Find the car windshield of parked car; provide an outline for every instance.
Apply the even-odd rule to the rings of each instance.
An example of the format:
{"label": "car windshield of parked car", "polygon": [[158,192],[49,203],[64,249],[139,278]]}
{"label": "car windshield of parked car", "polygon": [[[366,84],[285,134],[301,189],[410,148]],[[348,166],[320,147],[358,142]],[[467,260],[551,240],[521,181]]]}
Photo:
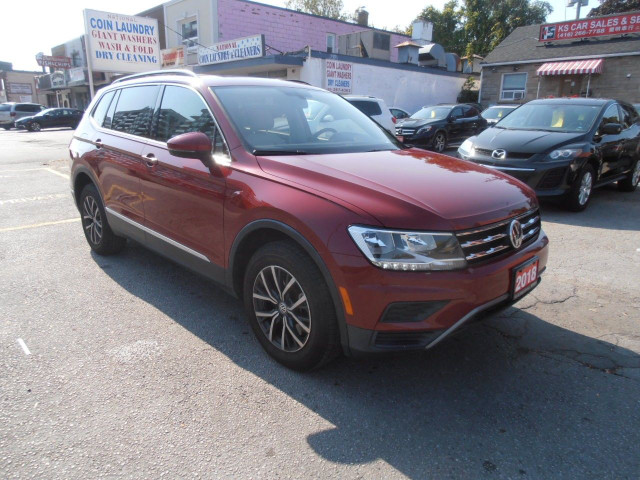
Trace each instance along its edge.
{"label": "car windshield of parked car", "polygon": [[515,109],[512,107],[490,107],[482,112],[481,115],[484,118],[488,120],[498,120],[504,117]]}
{"label": "car windshield of parked car", "polygon": [[435,120],[441,120],[446,119],[450,112],[452,107],[448,106],[448,107],[437,106],[435,107],[424,107],[417,112],[413,114],[410,118],[414,119]]}
{"label": "car windshield of parked car", "polygon": [[305,88],[278,86],[223,86],[210,88],[218,98],[248,150],[257,155],[316,154],[360,152],[387,150],[396,150],[401,148],[394,138],[363,113],[340,96],[324,91]]}
{"label": "car windshield of parked car", "polygon": [[525,130],[535,130],[565,132],[569,133],[586,132],[592,127],[601,107],[597,106],[570,104],[525,104],[511,113],[496,124],[497,128]]}

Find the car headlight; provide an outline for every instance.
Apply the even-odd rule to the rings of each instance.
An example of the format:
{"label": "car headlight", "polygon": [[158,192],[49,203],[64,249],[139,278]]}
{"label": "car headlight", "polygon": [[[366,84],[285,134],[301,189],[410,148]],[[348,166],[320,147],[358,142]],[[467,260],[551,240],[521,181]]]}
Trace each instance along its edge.
{"label": "car headlight", "polygon": [[465,256],[456,237],[450,233],[431,233],[389,230],[370,227],[356,226],[351,226],[347,229],[353,240],[368,260],[374,265],[382,269],[408,271],[443,270],[450,270],[462,268],[466,266]]}
{"label": "car headlight", "polygon": [[566,149],[559,149],[552,151],[549,155],[550,158],[555,160],[558,159],[570,159],[576,157],[582,153],[582,149],[577,149],[570,148]]}
{"label": "car headlight", "polygon": [[463,154],[468,156],[473,154],[473,143],[470,139],[466,139],[460,146],[458,150]]}
{"label": "car headlight", "polygon": [[430,125],[422,127],[417,130],[416,134],[420,134],[425,133],[431,131],[433,127]]}

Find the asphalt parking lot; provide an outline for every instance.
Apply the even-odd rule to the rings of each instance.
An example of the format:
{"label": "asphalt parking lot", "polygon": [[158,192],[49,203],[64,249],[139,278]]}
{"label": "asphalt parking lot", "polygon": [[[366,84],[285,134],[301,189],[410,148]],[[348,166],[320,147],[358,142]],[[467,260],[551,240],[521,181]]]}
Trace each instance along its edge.
{"label": "asphalt parking lot", "polygon": [[72,130],[56,130],[34,133],[0,130],[0,470],[2,478],[433,478],[640,478],[640,191],[625,195],[612,188],[596,191],[588,210],[576,215],[551,204],[542,206],[543,225],[551,241],[550,262],[539,287],[513,307],[486,319],[428,353],[359,360],[339,359],[320,371],[299,375],[280,366],[264,354],[244,318],[241,303],[195,275],[131,243],[119,256],[99,257],[90,252],[69,192],[67,146]]}

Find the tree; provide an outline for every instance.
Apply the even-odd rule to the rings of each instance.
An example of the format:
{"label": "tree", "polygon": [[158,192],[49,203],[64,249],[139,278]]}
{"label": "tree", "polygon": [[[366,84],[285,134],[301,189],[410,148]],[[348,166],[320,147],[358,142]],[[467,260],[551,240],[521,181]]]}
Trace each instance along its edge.
{"label": "tree", "polygon": [[588,13],[587,17],[593,17],[627,12],[632,11],[640,11],[640,0],[601,0],[600,6],[594,8]]}
{"label": "tree", "polygon": [[293,9],[298,11],[341,20],[347,20],[348,16],[343,11],[344,5],[342,0],[288,0],[286,4],[287,8]]}
{"label": "tree", "polygon": [[457,0],[449,0],[444,6],[442,11],[430,6],[425,8],[418,17],[434,23],[433,37],[434,41],[443,45],[445,51],[453,52],[463,56],[470,56],[474,54],[484,56],[492,50],[517,27],[545,22],[546,16],[552,12],[551,6],[547,1],[539,0],[463,0],[463,5],[458,5]]}

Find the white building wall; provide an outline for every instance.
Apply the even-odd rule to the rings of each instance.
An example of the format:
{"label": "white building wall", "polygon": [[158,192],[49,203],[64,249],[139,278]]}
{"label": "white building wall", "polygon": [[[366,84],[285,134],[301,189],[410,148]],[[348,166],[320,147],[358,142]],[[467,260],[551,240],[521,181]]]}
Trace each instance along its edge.
{"label": "white building wall", "polygon": [[[424,106],[433,105],[440,103],[455,103],[466,78],[450,75],[433,74],[357,63],[353,63],[352,95],[369,95],[384,99],[389,107],[399,107],[411,113],[415,112]],[[300,79],[312,85],[324,88],[326,84],[325,75],[325,59],[313,58],[305,60],[305,64],[300,73]]]}

